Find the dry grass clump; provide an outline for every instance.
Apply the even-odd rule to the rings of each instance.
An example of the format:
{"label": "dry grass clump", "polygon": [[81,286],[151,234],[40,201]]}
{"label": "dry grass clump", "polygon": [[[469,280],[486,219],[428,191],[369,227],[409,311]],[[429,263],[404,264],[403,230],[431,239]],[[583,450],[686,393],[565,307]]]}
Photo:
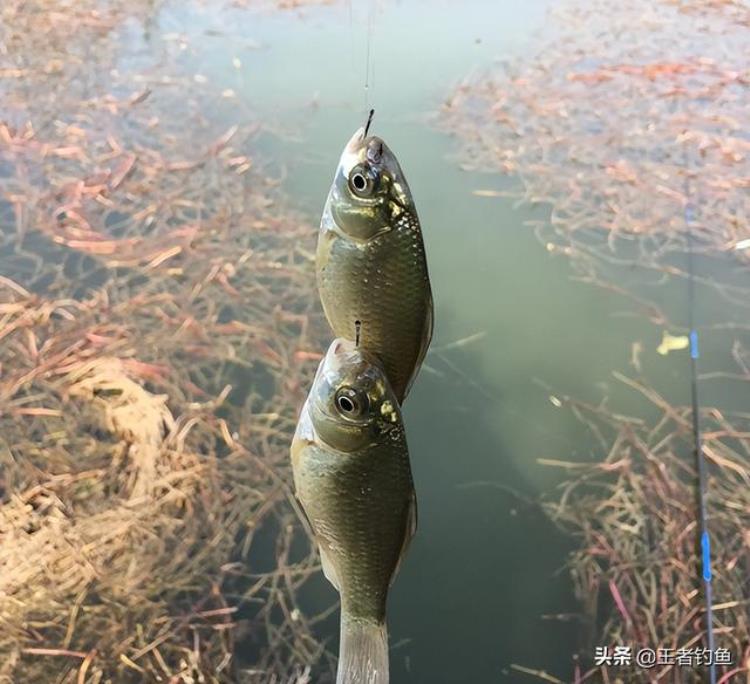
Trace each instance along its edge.
{"label": "dry grass clump", "polygon": [[70,384],[68,391],[70,397],[80,397],[91,402],[91,408],[97,412],[95,419],[103,431],[128,445],[126,458],[133,463],[134,481],[125,486],[137,497],[148,495],[156,480],[157,465],[165,431],[174,426],[174,420],[166,404],[169,395],[153,395],[128,377],[120,359],[102,357],[86,362],[78,362],[66,371],[66,379]]}
{"label": "dry grass clump", "polygon": [[[80,277],[97,278],[91,289],[65,276],[70,263],[81,266],[80,253],[69,244],[59,250],[62,260],[37,259],[29,281],[62,300],[31,292],[6,277],[3,284],[0,394],[3,456],[1,557],[3,561],[0,647],[8,674],[43,682],[62,667],[72,677],[95,677],[91,681],[143,681],[144,673],[167,680],[228,681],[235,654],[234,635],[259,620],[254,669],[266,676],[291,677],[321,655],[296,604],[296,592],[316,566],[312,551],[290,558],[290,547],[299,534],[286,480],[288,443],[296,415],[300,385],[309,373],[307,311],[313,307],[308,263],[296,254],[295,243],[311,239],[309,228],[275,210],[274,217],[256,212],[224,217],[221,229],[206,221],[206,237],[168,264],[137,266],[124,270],[90,256]],[[278,543],[276,569],[254,570],[253,538],[258,529],[285,529]],[[268,566],[269,559],[258,559],[255,567]]]}

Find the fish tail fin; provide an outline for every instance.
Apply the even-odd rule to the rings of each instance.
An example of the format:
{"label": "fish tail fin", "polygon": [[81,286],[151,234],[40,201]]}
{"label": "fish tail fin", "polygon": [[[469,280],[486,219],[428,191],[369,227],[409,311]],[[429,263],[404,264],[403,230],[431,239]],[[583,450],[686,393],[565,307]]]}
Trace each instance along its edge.
{"label": "fish tail fin", "polygon": [[352,619],[342,613],[339,659],[336,684],[388,684],[389,678],[389,665],[387,629],[385,623],[372,622]]}

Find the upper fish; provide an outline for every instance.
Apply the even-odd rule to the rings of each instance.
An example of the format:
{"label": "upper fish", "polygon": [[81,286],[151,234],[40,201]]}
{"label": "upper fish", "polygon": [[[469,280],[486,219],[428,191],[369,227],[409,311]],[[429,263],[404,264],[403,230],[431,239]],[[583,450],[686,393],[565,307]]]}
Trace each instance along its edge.
{"label": "upper fish", "polygon": [[365,135],[365,128],[360,128],[350,139],[341,155],[321,220],[316,259],[317,282],[324,312],[336,336],[357,341],[362,348],[375,354],[380,360],[399,403],[406,398],[427,351],[433,331],[433,303],[422,233],[413,198],[398,160],[381,137]]}

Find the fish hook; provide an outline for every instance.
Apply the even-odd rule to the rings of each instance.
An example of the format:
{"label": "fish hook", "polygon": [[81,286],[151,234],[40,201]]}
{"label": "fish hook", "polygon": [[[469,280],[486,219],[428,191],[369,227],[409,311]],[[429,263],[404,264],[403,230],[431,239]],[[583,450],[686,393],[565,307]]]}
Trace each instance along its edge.
{"label": "fish hook", "polygon": [[374,115],[374,108],[370,109],[368,117],[364,131],[364,135],[363,137],[364,139],[367,135]]}

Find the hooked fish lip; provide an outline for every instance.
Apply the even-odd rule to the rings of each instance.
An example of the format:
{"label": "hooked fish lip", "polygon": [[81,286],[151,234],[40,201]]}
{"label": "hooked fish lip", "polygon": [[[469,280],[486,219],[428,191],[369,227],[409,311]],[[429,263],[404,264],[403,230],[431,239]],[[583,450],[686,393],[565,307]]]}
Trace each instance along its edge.
{"label": "hooked fish lip", "polygon": [[[381,367],[378,359],[357,344],[352,340],[341,337],[335,339],[331,344],[321,365],[322,373],[337,375],[344,368],[348,367],[354,369],[356,368],[358,373],[363,372],[370,366],[374,367],[380,371]],[[352,334],[356,332],[353,327]]]}
{"label": "hooked fish lip", "polygon": [[366,148],[366,154],[365,154],[367,161],[375,166],[379,166],[383,160],[384,146],[384,140],[374,136],[369,139]]}
{"label": "hooked fish lip", "polygon": [[352,136],[346,146],[345,150],[347,153],[354,154],[359,150],[363,143],[365,139],[365,131],[364,127],[359,127]]}
{"label": "hooked fish lip", "polygon": [[356,348],[355,344],[351,341],[343,338],[337,338],[332,344],[329,350],[329,353],[332,358],[340,357],[355,350]]}
{"label": "hooked fish lip", "polygon": [[335,372],[339,370],[348,357],[358,350],[353,341],[342,338],[337,338],[331,344],[327,352],[323,363],[321,367],[324,371],[331,372]]}

